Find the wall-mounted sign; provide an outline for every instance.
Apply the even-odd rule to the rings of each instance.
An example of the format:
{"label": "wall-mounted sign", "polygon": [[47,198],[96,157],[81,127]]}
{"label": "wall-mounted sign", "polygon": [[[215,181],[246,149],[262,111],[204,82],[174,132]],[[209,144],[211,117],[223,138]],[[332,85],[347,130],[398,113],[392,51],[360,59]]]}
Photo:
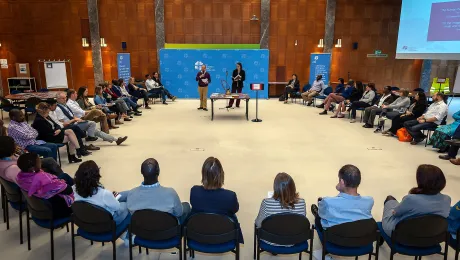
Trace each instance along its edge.
{"label": "wall-mounted sign", "polygon": [[0,65],[7,65],[8,63],[7,64],[7,59],[0,59]]}
{"label": "wall-mounted sign", "polygon": [[1,64],[0,67],[2,69],[8,69],[8,64]]}
{"label": "wall-mounted sign", "polygon": [[387,58],[388,56],[388,54],[367,54],[367,57],[370,58]]}

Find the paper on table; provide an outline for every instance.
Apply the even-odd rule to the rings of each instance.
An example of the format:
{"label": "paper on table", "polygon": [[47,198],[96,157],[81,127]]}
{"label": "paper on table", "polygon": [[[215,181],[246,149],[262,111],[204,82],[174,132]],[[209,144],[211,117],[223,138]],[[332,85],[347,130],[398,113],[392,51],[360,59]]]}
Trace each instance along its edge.
{"label": "paper on table", "polygon": [[202,78],[201,80],[203,81],[201,82],[208,83],[208,79],[206,78]]}

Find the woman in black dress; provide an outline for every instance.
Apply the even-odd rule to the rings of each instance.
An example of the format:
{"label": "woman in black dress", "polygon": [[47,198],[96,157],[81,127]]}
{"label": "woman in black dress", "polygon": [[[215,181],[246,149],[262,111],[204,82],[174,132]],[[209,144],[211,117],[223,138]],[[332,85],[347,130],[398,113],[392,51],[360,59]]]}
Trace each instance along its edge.
{"label": "woman in black dress", "polygon": [[[245,72],[242,68],[242,65],[239,61],[236,66],[236,68],[233,72],[232,77],[232,88],[231,92],[234,93],[242,93],[242,89],[244,85],[245,77]],[[227,108],[231,108],[233,106],[234,100],[235,99],[231,99]],[[240,99],[237,99],[236,103],[236,107],[240,107]]]}

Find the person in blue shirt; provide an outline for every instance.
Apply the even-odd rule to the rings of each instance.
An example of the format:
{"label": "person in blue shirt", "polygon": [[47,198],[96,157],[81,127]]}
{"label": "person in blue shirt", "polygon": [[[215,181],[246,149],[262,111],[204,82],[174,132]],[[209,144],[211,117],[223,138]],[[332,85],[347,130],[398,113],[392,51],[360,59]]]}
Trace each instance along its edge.
{"label": "person in blue shirt", "polygon": [[457,239],[457,230],[459,230],[460,228],[460,201],[459,201],[452,207],[451,208],[448,218],[448,230],[454,239]]}
{"label": "person in blue shirt", "polygon": [[342,93],[345,89],[344,80],[343,78],[340,78],[338,79],[340,83],[336,86],[334,93],[338,94]]}
{"label": "person in blue shirt", "polygon": [[334,197],[324,197],[318,199],[318,206],[313,204],[311,208],[312,212],[315,217],[315,225],[321,230],[323,230],[336,225],[360,220],[373,218],[371,213],[374,202],[373,198],[369,196],[361,196],[358,192],[358,187],[361,182],[361,172],[356,166],[348,164],[342,167],[339,171],[338,175],[339,181],[335,188],[341,193]]}

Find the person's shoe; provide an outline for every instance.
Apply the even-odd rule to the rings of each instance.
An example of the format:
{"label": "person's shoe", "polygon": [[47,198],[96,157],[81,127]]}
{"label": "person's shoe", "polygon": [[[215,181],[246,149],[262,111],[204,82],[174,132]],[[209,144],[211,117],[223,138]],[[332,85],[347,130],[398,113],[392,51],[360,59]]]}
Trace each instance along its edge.
{"label": "person's shoe", "polygon": [[456,165],[460,165],[460,158],[456,158],[458,159],[451,159],[449,160],[452,164]]}
{"label": "person's shoe", "polygon": [[77,163],[82,162],[82,159],[77,158],[75,155],[69,155],[68,157],[69,163]]}
{"label": "person's shoe", "polygon": [[338,118],[344,118],[345,116],[343,114],[339,113],[337,117]]}
{"label": "person's shoe", "polygon": [[367,124],[367,123],[361,126],[363,127],[364,128],[365,128]]}
{"label": "person's shoe", "polygon": [[120,127],[116,126],[109,126],[109,129],[118,129]]}
{"label": "person's shoe", "polygon": [[139,110],[137,109],[140,108],[142,107],[142,105],[137,105],[135,111]]}
{"label": "person's shoe", "polygon": [[325,109],[323,112],[319,113],[319,115],[327,115],[327,111]]}
{"label": "person's shoe", "polygon": [[98,140],[98,138],[97,137],[93,137],[89,136],[84,139],[89,142]]}
{"label": "person's shoe", "polygon": [[125,118],[124,121],[128,121],[128,122],[133,120],[129,118]]}
{"label": "person's shoe", "polygon": [[208,109],[207,108],[203,108],[204,111],[208,111]]}
{"label": "person's shoe", "polygon": [[338,116],[336,114],[330,117],[331,118],[337,118]]}
{"label": "person's shoe", "polygon": [[232,106],[226,106],[227,110],[228,109],[232,108]]}
{"label": "person's shoe", "polygon": [[138,116],[142,116],[142,113],[136,113],[133,115]]}
{"label": "person's shoe", "polygon": [[374,133],[379,133],[383,130],[382,129],[381,127],[377,127],[374,131]]}
{"label": "person's shoe", "polygon": [[437,153],[444,153],[448,152],[449,148],[449,146],[442,148],[437,151]]}
{"label": "person's shoe", "polygon": [[163,105],[168,105],[168,102],[167,104],[165,100],[163,103]]}
{"label": "person's shoe", "polygon": [[318,209],[317,205],[313,204],[311,206],[311,210],[312,214],[316,217],[318,217]]}
{"label": "person's shoe", "polygon": [[456,159],[451,157],[450,156],[446,154],[444,155],[439,155],[438,158],[442,160],[445,160]]}
{"label": "person's shoe", "polygon": [[115,120],[115,125],[122,125],[123,123],[119,120]]}
{"label": "person's shoe", "polygon": [[355,123],[357,121],[355,119],[351,119],[350,122],[351,123]]}
{"label": "person's shoe", "polygon": [[151,107],[147,105],[143,108],[147,109],[151,109]]}
{"label": "person's shoe", "polygon": [[79,149],[80,151],[77,150],[77,155],[78,153],[82,156],[87,156],[92,154],[92,153],[88,151],[88,150],[84,148],[81,148]]}
{"label": "person's shoe", "polygon": [[324,102],[323,104],[317,105],[316,108],[324,108],[325,104],[324,106]]}
{"label": "person's shoe", "polygon": [[331,105],[329,108],[329,111],[333,112],[334,110],[334,106]]}
{"label": "person's shoe", "polygon": [[197,110],[204,110],[202,109],[204,108],[201,107],[197,108]]}
{"label": "person's shoe", "polygon": [[125,137],[121,137],[117,139],[116,143],[117,145],[121,145],[124,141],[127,141],[125,140],[129,137],[126,136]]}
{"label": "person's shoe", "polygon": [[415,139],[415,138],[409,143],[412,145],[416,145],[424,140],[425,139]]}
{"label": "person's shoe", "polygon": [[173,101],[175,101],[177,98],[178,97],[174,96],[170,99]]}
{"label": "person's shoe", "polygon": [[127,114],[129,116],[133,115],[135,113],[132,111],[128,111]]}
{"label": "person's shoe", "polygon": [[311,106],[313,103],[314,102],[307,102],[306,106]]}
{"label": "person's shoe", "polygon": [[91,150],[93,151],[100,150],[100,147],[95,146],[92,144],[88,145],[85,145],[85,149],[89,151]]}
{"label": "person's shoe", "polygon": [[386,130],[382,132],[382,135],[386,135],[390,133],[390,131],[388,130]]}
{"label": "person's shoe", "polygon": [[373,126],[368,124],[367,124],[363,127],[366,128],[373,128]]}

